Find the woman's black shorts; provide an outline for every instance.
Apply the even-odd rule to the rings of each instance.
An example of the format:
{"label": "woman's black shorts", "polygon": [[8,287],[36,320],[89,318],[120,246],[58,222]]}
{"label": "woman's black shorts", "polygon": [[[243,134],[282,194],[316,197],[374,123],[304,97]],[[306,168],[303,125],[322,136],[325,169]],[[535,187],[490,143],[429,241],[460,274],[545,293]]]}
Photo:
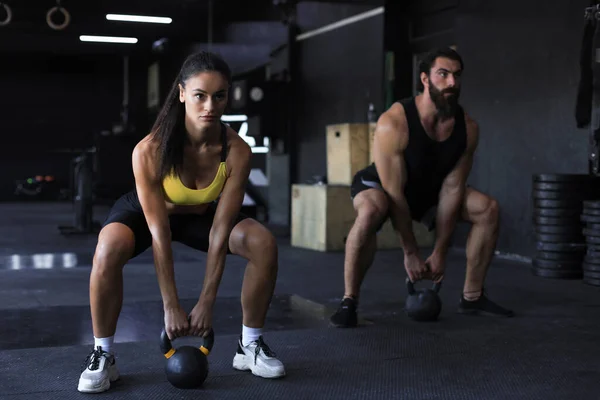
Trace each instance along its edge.
{"label": "woman's black shorts", "polygon": [[[151,246],[152,242],[152,237],[150,232],[136,191],[132,190],[119,198],[112,207],[102,227],[114,222],[119,222],[129,227],[133,232],[135,236],[135,250],[132,258],[137,256]],[[205,213],[201,215],[195,214],[174,214],[169,216],[170,226],[173,241],[179,242],[198,250],[207,252],[209,245],[209,236],[217,206],[217,202],[212,202],[209,206]],[[244,214],[240,213],[234,223],[234,225],[248,217]]]}

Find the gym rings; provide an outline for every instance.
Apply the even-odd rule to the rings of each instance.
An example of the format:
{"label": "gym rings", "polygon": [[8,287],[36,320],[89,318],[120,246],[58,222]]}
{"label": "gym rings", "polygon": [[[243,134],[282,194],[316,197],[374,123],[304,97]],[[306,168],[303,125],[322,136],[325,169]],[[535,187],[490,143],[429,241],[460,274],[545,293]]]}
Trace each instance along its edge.
{"label": "gym rings", "polygon": [[0,26],[4,26],[9,24],[11,22],[12,18],[12,12],[9,6],[6,4],[0,2],[0,7],[3,8],[6,14],[6,18],[2,21],[0,21]]}
{"label": "gym rings", "polygon": [[[70,23],[71,19],[70,13],[64,8],[60,4],[60,0],[59,0],[58,4],[54,7],[49,10],[46,15],[46,21],[49,27],[55,30],[62,30],[66,28]],[[5,26],[9,24],[12,19],[12,10],[7,4],[0,1],[0,8],[3,9],[6,14],[6,18],[0,22],[0,26]],[[52,17],[57,13],[61,13],[64,19],[63,24],[57,24],[52,21]]]}
{"label": "gym rings", "polygon": [[[46,21],[49,27],[55,30],[63,30],[69,25],[71,17],[69,12],[65,9],[59,5],[58,5],[48,10],[46,17]],[[52,16],[56,13],[62,13],[64,18],[64,22],[60,25],[56,24],[52,21]]]}

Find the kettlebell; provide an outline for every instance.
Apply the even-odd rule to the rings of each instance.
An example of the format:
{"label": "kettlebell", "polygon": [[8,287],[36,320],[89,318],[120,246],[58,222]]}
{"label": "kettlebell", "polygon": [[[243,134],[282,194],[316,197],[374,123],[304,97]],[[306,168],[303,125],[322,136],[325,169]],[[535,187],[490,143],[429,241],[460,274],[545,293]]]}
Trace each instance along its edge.
{"label": "kettlebell", "polygon": [[408,295],[406,300],[405,307],[406,314],[415,321],[436,321],[442,309],[442,303],[438,293],[441,287],[441,282],[434,282],[432,289],[427,288],[425,289],[415,290],[413,282],[407,277],[406,282],[408,291]]}
{"label": "kettlebell", "polygon": [[214,342],[214,331],[211,329],[207,337],[203,337],[203,344],[199,347],[185,345],[174,349],[164,327],[160,336],[160,347],[163,354],[167,360],[165,370],[167,380],[175,387],[182,389],[191,389],[200,387],[208,376],[209,367],[207,357],[212,349]]}

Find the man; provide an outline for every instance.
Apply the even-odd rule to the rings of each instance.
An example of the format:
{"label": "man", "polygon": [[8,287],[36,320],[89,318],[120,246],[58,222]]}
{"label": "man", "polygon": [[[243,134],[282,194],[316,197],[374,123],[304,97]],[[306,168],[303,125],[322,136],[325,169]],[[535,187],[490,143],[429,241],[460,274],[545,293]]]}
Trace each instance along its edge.
{"label": "man", "polygon": [[[344,270],[345,292],[340,307],[331,318],[332,325],[339,327],[352,327],[357,325],[357,309],[361,283],[373,260],[376,249],[376,234],[388,217],[399,236],[404,253],[404,267],[411,281],[426,279],[441,281],[444,276],[446,258],[451,237],[459,217],[473,225],[466,244],[467,266],[463,292],[459,305],[459,312],[471,314],[487,314],[510,317],[514,314],[491,301],[484,295],[484,281],[497,241],[499,208],[496,200],[466,185],[477,146],[479,133],[477,123],[467,115],[459,104],[460,82],[464,62],[456,51],[448,48],[431,51],[420,64],[419,95],[394,104],[378,119],[373,146],[374,163],[357,173],[353,180],[351,193],[357,217],[347,239]],[[425,261],[421,257],[412,229],[412,219],[428,224],[430,231],[435,225],[437,236],[432,254]]]}

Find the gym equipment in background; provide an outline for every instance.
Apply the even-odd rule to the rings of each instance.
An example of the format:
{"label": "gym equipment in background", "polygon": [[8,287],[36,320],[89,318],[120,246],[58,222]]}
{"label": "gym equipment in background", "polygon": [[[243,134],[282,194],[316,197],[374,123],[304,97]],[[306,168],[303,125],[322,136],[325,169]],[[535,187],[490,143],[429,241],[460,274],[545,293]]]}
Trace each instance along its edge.
{"label": "gym equipment in background", "polygon": [[73,159],[71,167],[71,183],[73,199],[74,213],[74,225],[70,226],[59,226],[58,228],[61,234],[65,235],[98,233],[100,226],[98,222],[93,220],[93,203],[94,197],[93,193],[94,175],[94,163],[95,147],[83,152],[78,156]]}

